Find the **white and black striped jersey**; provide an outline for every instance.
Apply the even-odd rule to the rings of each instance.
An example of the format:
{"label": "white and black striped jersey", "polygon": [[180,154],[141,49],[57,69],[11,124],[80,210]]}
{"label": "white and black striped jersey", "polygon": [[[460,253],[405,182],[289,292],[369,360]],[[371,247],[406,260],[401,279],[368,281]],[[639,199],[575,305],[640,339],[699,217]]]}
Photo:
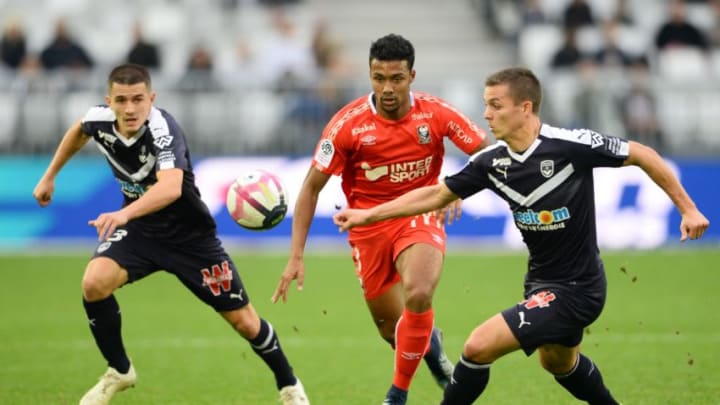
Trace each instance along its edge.
{"label": "white and black striped jersey", "polygon": [[594,196],[593,167],[620,167],[629,155],[629,143],[625,140],[588,130],[569,130],[542,124],[538,138],[528,149],[520,154],[512,152],[505,143],[500,141],[472,156],[469,162],[460,172],[446,178],[445,182],[451,191],[463,199],[484,189],[490,189],[509,203],[515,223],[521,233],[530,253],[526,282],[530,284],[554,283],[576,285],[590,285],[605,278],[597,244]]}
{"label": "white and black striped jersey", "polygon": [[176,240],[188,240],[200,235],[214,234],[216,225],[207,207],[201,199],[199,191],[195,184],[194,175],[185,135],[173,117],[164,110],[153,107],[143,128],[133,137],[128,139],[118,133],[115,128],[116,116],[108,106],[97,106],[89,109],[81,122],[82,132],[94,139],[97,146],[106,158],[119,185],[124,196],[124,206],[141,197],[157,180],[156,172],[165,169],[178,168],[184,171],[181,197],[170,205],[156,212],[134,220],[142,225],[143,231],[148,235]]}

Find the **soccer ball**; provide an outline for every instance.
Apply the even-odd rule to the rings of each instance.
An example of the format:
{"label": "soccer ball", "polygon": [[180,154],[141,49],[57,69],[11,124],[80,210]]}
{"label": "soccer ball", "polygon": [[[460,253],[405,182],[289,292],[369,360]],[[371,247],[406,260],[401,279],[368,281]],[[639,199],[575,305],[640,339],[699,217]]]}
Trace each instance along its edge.
{"label": "soccer ball", "polygon": [[279,177],[274,174],[264,170],[254,170],[234,180],[228,190],[226,197],[226,205],[228,212],[235,222],[244,228],[251,230],[268,230],[279,224],[285,217],[288,205],[287,194]]}

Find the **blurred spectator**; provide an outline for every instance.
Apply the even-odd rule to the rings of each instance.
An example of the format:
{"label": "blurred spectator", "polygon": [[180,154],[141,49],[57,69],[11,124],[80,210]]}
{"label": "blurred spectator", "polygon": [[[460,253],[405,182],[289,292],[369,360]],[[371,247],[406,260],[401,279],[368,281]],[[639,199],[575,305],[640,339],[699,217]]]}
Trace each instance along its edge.
{"label": "blurred spectator", "polygon": [[709,0],[709,5],[712,11],[714,24],[713,24],[712,28],[709,29],[708,34],[709,45],[715,48],[720,48],[720,0]]}
{"label": "blurred spectator", "polygon": [[355,70],[344,57],[342,45],[331,35],[327,21],[320,19],[315,24],[311,43],[311,47],[318,72],[317,80],[310,86],[303,86],[294,93],[286,115],[283,121],[282,129],[278,133],[284,134],[272,144],[282,145],[292,152],[305,154],[312,153],[315,145],[314,139],[321,133],[326,123],[349,99],[346,91],[348,82],[355,78]]}
{"label": "blurred spectator", "polygon": [[273,9],[270,14],[271,22],[274,34],[268,41],[259,58],[259,66],[262,79],[269,85],[281,90],[311,83],[315,79],[317,72],[310,45],[299,37],[295,26],[291,20],[285,15],[281,9]]}
{"label": "blurred spectator", "polygon": [[240,88],[255,87],[258,83],[258,77],[259,73],[257,61],[250,43],[244,38],[239,38],[231,50],[220,55],[216,69],[220,75],[223,86],[235,89]]}
{"label": "blurred spectator", "polygon": [[540,5],[539,0],[525,0],[524,5],[522,11],[522,20],[524,25],[539,24],[547,23],[547,19]]}
{"label": "blurred spectator", "polygon": [[586,0],[572,0],[572,2],[568,5],[564,11],[563,22],[565,28],[578,28],[585,25],[594,25],[594,16],[591,7]]}
{"label": "blurred spectator", "polygon": [[186,70],[177,86],[180,91],[216,91],[220,89],[219,83],[215,79],[213,69],[213,57],[209,50],[203,45],[198,45],[191,51]]}
{"label": "blurred spectator", "polygon": [[627,8],[627,4],[628,4],[626,0],[616,0],[616,6],[614,11],[611,17],[611,20],[618,24],[633,25],[635,22],[633,17],[630,13]]}
{"label": "blurred spectator", "polygon": [[50,70],[59,68],[78,69],[87,69],[93,67],[93,61],[83,47],[71,38],[64,21],[60,18],[55,25],[55,36],[52,41],[40,54],[40,62],[45,69]]}
{"label": "blurred spectator", "polygon": [[141,24],[137,21],[133,27],[134,43],[127,56],[127,62],[141,65],[153,69],[159,69],[161,63],[158,49],[156,45],[145,40],[143,36]]}
{"label": "blurred spectator", "polygon": [[620,106],[624,126],[627,138],[638,141],[647,145],[651,146],[660,151],[664,150],[664,143],[657,112],[656,100],[650,88],[651,77],[647,64],[641,60],[632,65],[630,77],[631,85],[629,91],[621,100]]}
{"label": "blurred spectator", "polygon": [[90,68],[94,65],[93,61],[82,46],[75,41],[69,34],[64,21],[61,19],[57,21],[55,29],[55,36],[49,45],[40,53],[40,58],[43,68],[50,70],[59,68],[80,69],[85,69]]}
{"label": "blurred spectator", "polygon": [[708,50],[708,42],[701,30],[687,20],[685,4],[683,0],[671,0],[670,7],[670,16],[668,20],[660,26],[655,39],[655,44],[659,50],[663,50],[674,47],[684,47],[682,46],[696,47],[704,50]]}
{"label": "blurred spectator", "polygon": [[619,67],[623,68],[628,67],[632,62],[632,57],[618,45],[617,36],[618,26],[616,20],[608,20],[603,23],[603,32],[604,44],[602,48],[597,51],[594,58],[597,65],[604,68],[615,68]]}
{"label": "blurred spectator", "polygon": [[25,34],[19,19],[12,19],[7,24],[3,33],[2,39],[0,40],[1,56],[3,64],[12,69],[18,69],[21,65],[26,56],[26,43]]}
{"label": "blurred spectator", "polygon": [[271,7],[275,7],[293,4],[299,3],[301,1],[299,0],[257,0],[258,3],[264,6]]}
{"label": "blurred spectator", "polygon": [[551,61],[551,67],[555,69],[566,68],[574,68],[583,56],[576,43],[576,29],[571,27],[565,28],[565,38],[561,48],[556,51]]}

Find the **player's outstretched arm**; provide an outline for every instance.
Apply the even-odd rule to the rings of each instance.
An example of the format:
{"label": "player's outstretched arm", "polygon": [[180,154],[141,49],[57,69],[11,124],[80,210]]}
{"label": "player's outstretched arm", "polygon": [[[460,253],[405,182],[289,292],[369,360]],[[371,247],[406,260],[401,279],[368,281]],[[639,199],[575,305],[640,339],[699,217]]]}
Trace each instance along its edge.
{"label": "player's outstretched arm", "polygon": [[293,280],[297,280],[297,289],[302,291],[304,284],[304,275],[305,271],[303,259],[305,246],[310,228],[315,212],[320,192],[328,182],[330,175],[323,173],[315,167],[311,167],[304,181],[296,201],[293,213],[290,253],[288,261],[271,299],[276,304],[281,297],[283,302],[287,302],[288,289]]}
{"label": "player's outstretched arm", "polygon": [[444,183],[440,183],[435,185],[422,187],[408,192],[395,199],[368,209],[346,209],[334,215],[333,220],[341,232],[346,231],[355,226],[370,224],[391,218],[412,216],[441,208],[458,199],[459,197],[450,191]]}
{"label": "player's outstretched arm", "polygon": [[98,234],[99,240],[105,240],[113,234],[118,227],[123,226],[133,219],[144,216],[162,209],[169,205],[181,197],[184,173],[182,169],[176,168],[157,171],[157,182],[144,193],[141,197],[119,210],[111,212],[102,213],[95,219],[88,221],[88,224],[95,227]]}
{"label": "player's outstretched arm", "polygon": [[82,133],[81,126],[81,121],[76,121],[65,133],[49,165],[44,174],[37,184],[33,192],[33,196],[38,202],[40,206],[44,207],[50,204],[52,196],[54,192],[55,178],[67,162],[88,142],[90,138]]}
{"label": "player's outstretched arm", "polygon": [[709,221],[698,209],[695,204],[669,166],[655,150],[642,144],[631,141],[629,152],[625,165],[635,165],[643,169],[653,181],[661,187],[673,202],[682,217],[680,226],[681,236],[681,241],[688,239],[697,239],[701,237],[709,225]]}

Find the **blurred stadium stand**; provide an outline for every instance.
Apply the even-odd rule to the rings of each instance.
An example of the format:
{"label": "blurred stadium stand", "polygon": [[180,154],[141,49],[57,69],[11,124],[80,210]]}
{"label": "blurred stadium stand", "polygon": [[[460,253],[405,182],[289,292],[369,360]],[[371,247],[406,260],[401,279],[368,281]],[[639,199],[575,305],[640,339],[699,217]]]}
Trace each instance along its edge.
{"label": "blurred stadium stand", "polygon": [[[102,103],[107,72],[112,65],[123,62],[134,40],[131,26],[138,20],[145,38],[159,47],[163,65],[152,74],[158,95],[156,104],[171,111],[185,128],[195,155],[309,154],[323,126],[336,107],[367,92],[367,51],[372,40],[391,32],[402,34],[416,45],[417,88],[441,95],[482,124],[482,92],[484,76],[495,70],[515,64],[531,67],[543,79],[546,97],[542,112],[544,120],[563,127],[590,126],[600,131],[634,138],[625,128],[618,102],[635,82],[631,70],[598,66],[561,71],[550,69],[549,62],[562,41],[562,13],[571,0],[536,0],[546,21],[532,24],[523,22],[524,0],[449,0],[439,6],[436,0],[367,0],[360,3],[330,0],[297,0],[278,8],[266,5],[282,1],[235,0],[0,0],[0,14],[4,19],[19,18],[26,36],[28,53],[35,56],[50,42],[57,18],[64,17],[73,36],[95,60],[95,68],[82,72],[0,69],[0,155],[51,153],[68,125],[82,115],[90,105]],[[720,137],[714,123],[720,107],[720,50],[716,44],[706,52],[688,49],[660,51],[654,49],[654,34],[667,15],[666,2],[653,0],[626,0],[627,10],[634,23],[619,26],[617,42],[629,55],[646,55],[649,65],[648,87],[656,103],[658,120],[664,137],[663,151],[678,155],[719,155]],[[297,28],[297,39],[308,47],[318,22],[325,21],[333,41],[340,45],[346,73],[328,82],[323,71],[314,72],[291,83],[264,79],[270,68],[260,65],[255,71],[238,66],[238,44],[247,43],[258,63],[277,35],[273,24],[279,11]],[[205,91],[181,87],[191,50],[200,44],[210,50],[214,61],[210,78],[221,84],[219,90]],[[705,31],[717,29],[720,21],[709,1],[688,3],[688,19]],[[578,31],[578,46],[589,55],[606,43],[599,23]],[[598,22],[613,17],[615,1],[589,0]],[[583,111],[584,101],[592,106]]]}

